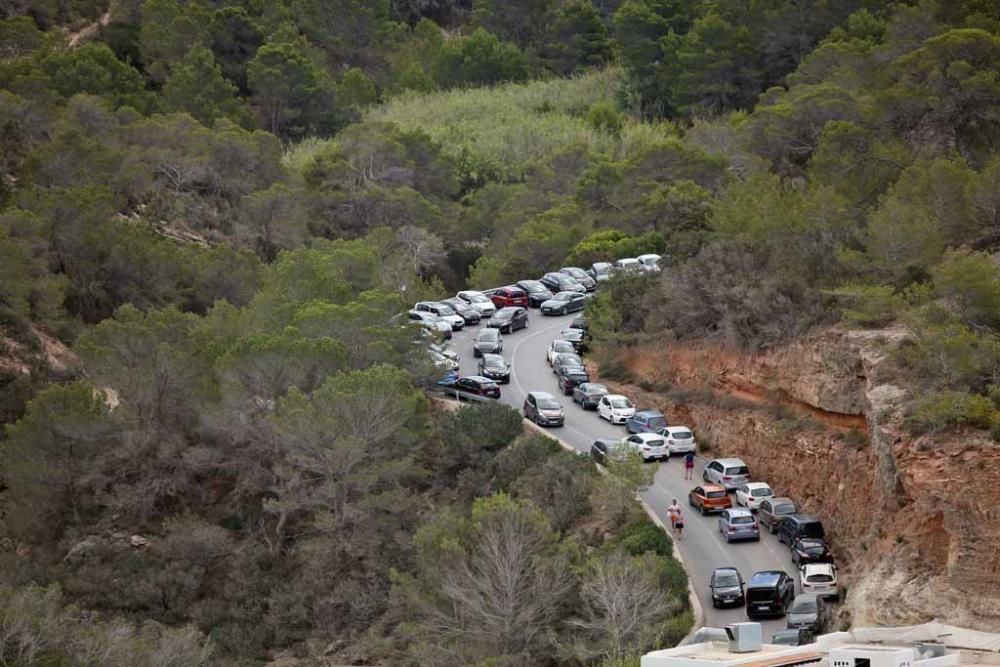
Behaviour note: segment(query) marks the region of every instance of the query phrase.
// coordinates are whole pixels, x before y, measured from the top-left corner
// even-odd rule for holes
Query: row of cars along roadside
[[[719,567],[713,572],[709,585],[714,607],[745,606],[748,619],[785,616],[787,629],[773,636],[774,643],[804,643],[825,630],[830,621],[829,601],[838,602],[840,593],[833,554],[825,541],[825,531],[820,520],[800,511],[793,499],[776,495],[767,483],[751,481],[749,466],[739,458],[721,458],[710,461],[703,470],[701,484],[694,487],[688,494],[688,506],[704,515],[718,513],[718,530],[727,543],[743,540],[760,540],[763,529],[775,536],[779,544],[788,546],[791,563],[796,568],[799,591],[796,595],[796,580],[784,570],[755,571],[747,581],[736,567]]]

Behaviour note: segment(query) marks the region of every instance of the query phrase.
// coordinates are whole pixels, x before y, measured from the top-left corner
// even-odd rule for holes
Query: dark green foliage
[[[467,37],[446,41],[442,46],[433,66],[433,76],[442,87],[452,87],[472,85],[488,85],[502,82],[524,80],[527,75],[527,60],[514,44],[500,41],[496,36],[485,29],[479,28]]]
[[[540,52],[546,67],[556,73],[565,75],[581,69],[605,65],[612,57],[612,44],[608,34],[608,30],[597,9],[591,0],[572,0],[563,4],[556,13],[556,17],[549,29]]]

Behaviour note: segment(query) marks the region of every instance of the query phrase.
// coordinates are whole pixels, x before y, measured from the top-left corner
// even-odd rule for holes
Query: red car
[[[529,307],[529,297],[526,291],[516,286],[507,286],[498,289],[490,294],[491,300],[498,309],[511,306]]]

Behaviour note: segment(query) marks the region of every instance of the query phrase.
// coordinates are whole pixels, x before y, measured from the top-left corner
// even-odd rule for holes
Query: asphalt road
[[[700,457],[696,460],[695,481],[684,480],[682,459],[648,465],[658,465],[654,485],[644,493],[644,498],[664,524],[669,525],[666,509],[675,497],[684,510],[685,526],[682,539],[678,544],[688,572],[702,605],[707,626],[720,627],[733,622],[747,621],[744,609],[713,609],[707,583],[714,568],[726,566],[736,567],[747,581],[754,571],[783,569],[797,581],[796,571],[787,547],[765,531],[759,542],[739,542],[728,545],[718,530],[717,515],[701,516],[687,505],[687,492],[701,480],[702,467],[709,461]],[[512,383],[502,386],[502,401],[520,411],[528,391],[546,391],[556,396],[564,406],[566,417],[565,426],[550,429],[553,434],[580,451],[589,453],[591,444],[598,438],[623,438],[626,434],[623,426],[613,426],[592,411],[586,411],[559,392],[554,374],[546,362],[546,351],[551,341],[569,324],[572,316],[544,316],[532,309],[529,328],[504,336],[503,356],[512,366]],[[460,374],[476,375],[478,361],[473,354],[472,341],[480,326],[470,326],[455,334],[449,346],[460,354]],[[765,641],[776,631],[785,627],[784,618],[762,622]],[[749,466],[753,471],[753,461],[747,461]]]

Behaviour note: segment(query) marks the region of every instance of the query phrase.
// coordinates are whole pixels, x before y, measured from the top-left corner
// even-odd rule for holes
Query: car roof
[[[771,488],[768,483],[760,482],[749,482],[744,485],[749,489]]]
[[[738,569],[732,566],[722,566],[714,569],[712,575],[720,574],[727,573],[725,574],[731,573],[740,574]]]
[[[600,388],[607,392],[607,386],[601,383],[591,382],[587,382],[580,385],[579,384],[579,388],[584,389],[589,389]]]
[[[527,395],[532,396],[536,398],[555,398],[550,393],[542,391],[532,391]]]
[[[740,507],[734,507],[727,510],[731,516],[753,516],[753,512],[749,509]]]
[[[801,570],[805,575],[816,573],[832,573],[834,569],[834,565],[831,563],[809,563],[802,566]]]
[[[772,497],[766,500],[773,505],[786,504],[790,504],[795,505],[794,501],[790,498],[786,497]]]
[[[636,258],[640,260],[644,258],[654,258],[654,257],[658,259],[661,258],[661,255],[654,253],[645,253],[647,254],[638,255]]]
[[[483,292],[476,290],[462,290],[457,293],[457,295],[463,295],[461,294],[470,295],[484,295]]]
[[[619,399],[619,398],[628,400],[628,397],[624,395],[620,394],[608,394],[603,398],[610,399]]]
[[[663,416],[663,413],[658,410],[652,409],[647,409],[645,410],[637,411],[636,415],[638,416],[640,415],[652,417],[655,416]]]
[[[516,285],[520,285],[524,283],[535,284],[542,284],[536,279],[522,279],[524,280],[519,280],[516,284]]]
[[[692,431],[692,429],[686,426],[680,425],[674,425],[670,426],[667,426],[663,429],[672,433],[675,431],[682,431],[680,430],[688,431]]]
[[[482,357],[483,362],[492,361],[497,361],[507,363],[502,355],[494,353],[484,353]]]
[[[753,573],[750,582],[751,586],[755,584],[762,585],[776,584],[782,575],[788,575],[784,571],[778,570],[766,570]]]
[[[556,343],[565,343],[570,347],[572,348],[572,342],[564,339],[553,339],[550,344],[550,347],[554,347],[555,342]]]
[[[571,297],[576,297],[581,296],[579,292],[572,291],[568,291],[564,290],[559,292],[555,294],[556,297],[564,295]]]
[[[738,458],[721,458],[713,460],[727,467],[732,466],[746,466],[745,462]]]
[[[495,383],[495,380],[483,376],[475,375],[470,375],[459,379],[468,379],[476,382],[483,383]]]
[[[814,522],[819,523],[820,521],[816,518],[810,515],[802,513],[795,513],[784,517],[783,516],[783,520],[786,519],[792,520],[798,523],[809,523]]]
[[[645,433],[640,433],[632,434],[625,437],[637,437],[643,440],[649,440],[653,439],[662,440],[662,435],[655,433],[643,432]]]
[[[702,486],[703,490],[707,493],[707,492],[726,491],[722,486],[713,484],[703,484]]]

